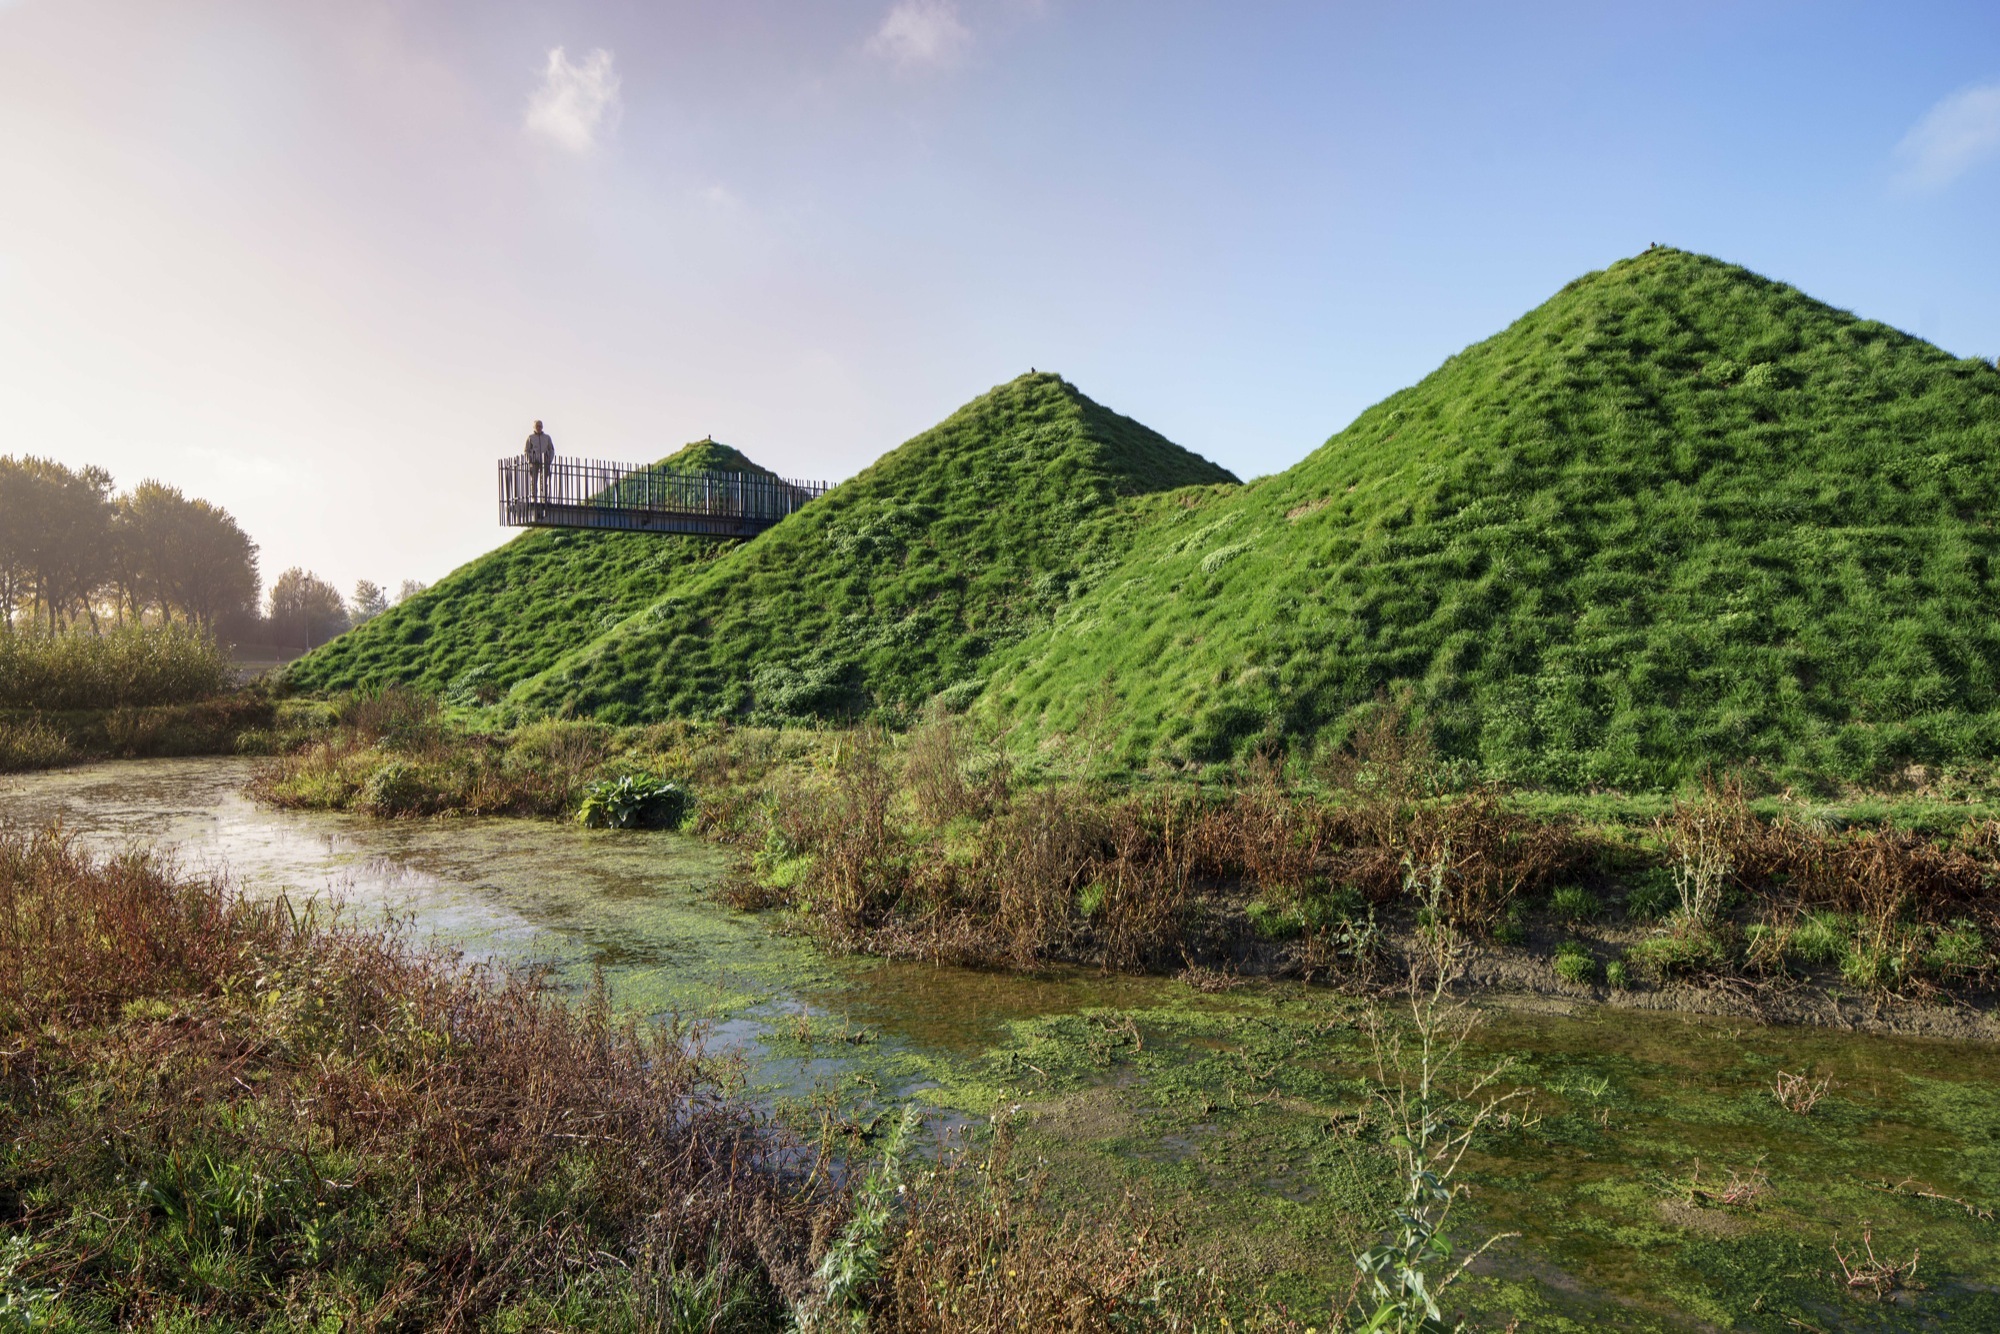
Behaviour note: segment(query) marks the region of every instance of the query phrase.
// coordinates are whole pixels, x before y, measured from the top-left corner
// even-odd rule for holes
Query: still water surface
[[[0,827],[33,829],[56,820],[96,852],[149,848],[167,852],[188,872],[222,875],[245,894],[331,901],[360,920],[394,920],[418,940],[439,940],[477,960],[543,966],[581,990],[600,972],[620,1008],[707,1019],[716,1045],[740,1049],[756,1063],[764,1080],[791,1089],[851,1062],[822,1056],[800,1063],[765,1042],[807,1015],[819,1030],[866,1026],[871,1068],[897,1053],[970,1054],[997,1040],[1008,1021],[1084,1006],[1142,1002],[1167,985],[1155,979],[1103,978],[1081,971],[1033,977],[826,958],[801,939],[774,934],[767,920],[732,911],[713,896],[734,854],[705,841],[655,832],[587,830],[563,823],[519,820],[381,821],[351,815],[278,811],[258,805],[242,792],[256,760],[196,758],[120,762],[0,778]]]

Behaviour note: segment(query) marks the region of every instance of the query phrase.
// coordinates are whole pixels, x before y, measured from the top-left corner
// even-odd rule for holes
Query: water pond
[[[170,845],[184,867],[227,873],[246,893],[335,896],[355,915],[386,915],[481,958],[546,964],[579,989],[600,972],[621,1007],[704,1017],[717,1045],[742,1053],[749,1084],[787,1116],[828,1109],[861,1125],[898,1100],[920,1098],[950,1122],[1006,1114],[1018,1133],[1017,1161],[1044,1172],[1049,1198],[1151,1212],[1171,1225],[1191,1265],[1215,1266],[1323,1326],[1328,1295],[1348,1287],[1352,1251],[1372,1238],[1397,1192],[1368,1096],[1376,1059],[1365,1004],[1319,988],[1266,984],[1208,997],[1169,980],[1064,972],[1028,977],[829,958],[712,899],[730,854],[692,839],[513,821],[400,822],[266,811],[241,795],[249,761],[138,761],[0,779],[0,823],[19,828],[57,819],[99,849]],[[1475,1064],[1512,1060],[1503,1085],[1523,1091],[1507,1123],[1482,1136],[1464,1171],[1473,1188],[1459,1231],[1461,1243],[1504,1232],[1462,1290],[1495,1329],[1516,1318],[1523,1330],[2000,1330],[2000,1052],[1990,1046],[1753,1025],[1740,1020],[1584,1008],[1570,1014],[1494,1009],[1471,1041]],[[1829,1082],[1810,1116],[1783,1109],[1771,1092],[1781,1073]],[[1877,1262],[1918,1263],[1913,1279],[1882,1293],[1848,1278],[1869,1271],[1870,1247]]]

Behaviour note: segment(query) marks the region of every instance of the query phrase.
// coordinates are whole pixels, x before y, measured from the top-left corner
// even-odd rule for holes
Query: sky
[[[1357,414],[1590,271],[1658,242],[1718,255],[1967,355],[2000,356],[2000,4],[1978,3],[1317,3],[1111,0],[0,0],[0,450],[107,466],[122,487],[155,477],[228,507],[261,546],[265,577],[302,565],[340,584],[433,580],[512,535],[497,525],[493,465],[544,418],[561,454],[645,462],[709,435],[787,476],[838,481],[1001,381],[1038,367],[1248,478],[1289,467]]]

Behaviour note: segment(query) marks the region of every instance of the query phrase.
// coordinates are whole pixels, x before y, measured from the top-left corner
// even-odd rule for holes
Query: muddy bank
[[[1886,991],[1864,992],[1844,985],[1834,969],[1817,969],[1818,975],[1766,977],[1718,976],[1669,980],[1623,987],[1568,981],[1556,973],[1554,952],[1486,945],[1468,950],[1453,993],[1483,1005],[1544,1014],[1577,1016],[1596,1011],[1633,1011],[1740,1018],[1763,1024],[1827,1028],[1846,1032],[1933,1038],[1982,1043],[2000,1043],[2000,998],[1987,988],[1961,995],[1906,996]],[[1613,957],[1648,937],[1641,931],[1596,932],[1595,948]],[[1405,960],[1415,956],[1419,945],[1414,932],[1401,934],[1387,953]],[[1364,994],[1379,989],[1362,985]]]
[[[1936,1003],[1894,997],[1860,996],[1808,985],[1751,984],[1736,980],[1711,983],[1682,983],[1654,991],[1618,991],[1600,987],[1578,988],[1548,976],[1546,966],[1528,961],[1477,962],[1456,992],[1486,1006],[1578,1018],[1596,1011],[1633,1011],[1741,1018],[1761,1024],[1827,1028],[1848,1032],[2000,1044],[2000,1017],[1987,997],[1985,1008],[1963,1001]]]

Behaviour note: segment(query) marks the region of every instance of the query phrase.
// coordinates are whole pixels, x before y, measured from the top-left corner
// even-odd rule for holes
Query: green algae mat
[[[1483,1327],[1558,1330],[2000,1330],[2000,1052],[1969,1045],[1765,1026],[1708,1017],[1598,1010],[1569,1016],[1488,1010],[1464,1055],[1469,1072],[1512,1062],[1502,1084],[1523,1095],[1479,1136],[1458,1177],[1470,1188],[1454,1231],[1461,1253],[1505,1233],[1453,1293]],[[956,1040],[957,1054],[882,1059],[933,1104],[1008,1118],[1017,1137],[1015,1162],[1039,1162],[1050,1198],[1120,1214],[1135,1200],[1180,1224],[1188,1264],[1231,1274],[1241,1297],[1281,1304],[1310,1325],[1353,1282],[1352,1254],[1374,1242],[1399,1193],[1375,1092],[1381,1085],[1364,1003],[1290,985],[1210,997],[1160,982],[1123,1002],[992,1022],[955,973],[937,973],[932,1005],[912,1014],[910,981],[880,967],[822,1000],[828,1014],[870,1017],[887,1048],[906,1022]],[[1786,1109],[1774,1094],[1782,1075],[1824,1090],[1808,1114]],[[857,1095],[897,1083],[869,1075],[847,1085]],[[964,1040],[985,1025],[993,1040],[974,1052]],[[1865,1281],[1895,1265],[1895,1283]]]

